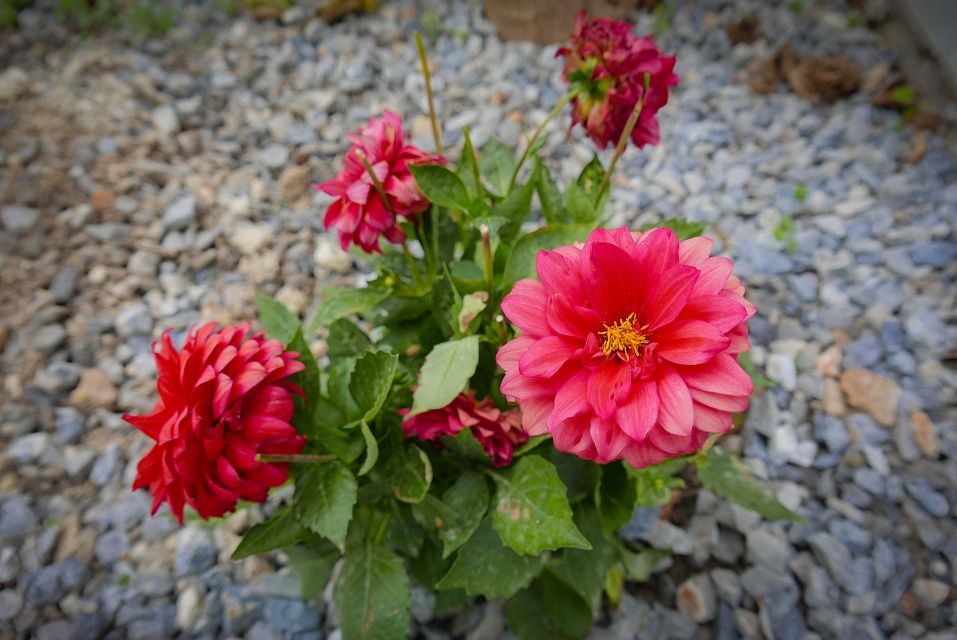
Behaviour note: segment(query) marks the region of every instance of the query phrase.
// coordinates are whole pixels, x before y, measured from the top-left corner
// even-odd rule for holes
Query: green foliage
[[[391,288],[383,286],[371,286],[357,289],[329,287],[323,289],[324,299],[318,311],[310,323],[309,335],[313,335],[319,327],[327,326],[335,320],[351,314],[366,313],[370,311],[387,298],[392,292]]]
[[[296,515],[299,522],[305,527],[315,533],[326,538],[340,549],[344,551],[346,535],[357,498],[357,481],[349,468],[338,462],[313,464],[296,482]]]
[[[311,600],[319,596],[325,587],[340,556],[339,551],[330,545],[295,545],[285,549],[289,566],[298,574],[301,586],[302,596],[305,600]]]
[[[435,164],[425,164],[421,165],[410,165],[410,169],[420,191],[435,205],[461,211],[468,211],[471,203],[466,186],[460,177],[444,166]]]
[[[654,570],[662,560],[670,555],[667,550],[663,550],[650,548],[637,552],[632,551],[622,546],[619,546],[619,556],[626,575],[630,580],[637,582],[643,582],[648,580]]]
[[[656,37],[661,37],[667,31],[670,26],[671,19],[675,11],[675,7],[662,1],[654,9],[654,21],[652,26],[652,30]]]
[[[807,185],[802,183],[795,186],[794,195],[795,200],[799,202],[805,202],[808,196],[808,189]]]
[[[392,640],[407,637],[410,627],[409,609],[411,602],[411,595],[407,575],[401,558],[385,547],[368,544],[351,551],[347,555],[335,588],[335,601],[344,640]]]
[[[237,560],[289,546],[301,541],[306,537],[307,531],[296,518],[292,507],[287,507],[274,514],[271,518],[250,528],[245,534],[232,556],[232,560]]]
[[[751,360],[750,352],[743,352],[738,355],[738,361],[742,368],[752,379],[755,389],[768,388],[776,387],[777,383],[763,375],[759,372]]]
[[[798,522],[807,522],[804,518],[792,512],[779,501],[769,490],[765,484],[751,477],[741,461],[732,455],[713,448],[705,455],[699,455],[696,459],[696,466],[699,479],[704,486],[719,495],[758,513],[763,517],[772,520],[788,520]]]
[[[683,218],[670,218],[646,225],[640,229],[646,231],[652,228],[667,228],[674,231],[679,241],[683,241],[703,234],[705,227],[704,223],[690,221]]]
[[[28,7],[32,4],[33,0],[0,0],[0,29],[16,27],[19,12]]]
[[[530,455],[522,458],[515,464],[506,469],[489,473],[496,482],[496,492],[492,514],[493,525],[505,544],[518,553],[535,554],[564,547],[590,549],[591,545],[574,524],[566,493],[566,487],[552,464],[540,456]]]
[[[129,33],[134,42],[139,43],[166,35],[175,25],[178,16],[174,8],[143,0],[132,0],[125,2],[118,0],[57,0],[53,14],[59,19],[77,28],[82,34],[87,35],[104,28],[120,27]]]
[[[129,3],[123,16],[121,22],[130,32],[134,41],[140,43],[166,35],[175,26],[177,15],[173,8],[160,6],[156,3],[135,1]]]
[[[419,385],[414,394],[413,414],[444,407],[464,389],[475,370],[478,363],[478,353],[479,339],[477,335],[436,345],[428,355],[422,367]]]
[[[479,527],[486,513],[489,502],[489,493],[486,479],[479,473],[472,471],[466,471],[443,495],[443,501],[458,515],[450,524],[439,531],[439,536],[444,545],[442,555],[444,559],[467,542]]]
[[[795,236],[795,228],[793,220],[790,216],[783,216],[778,224],[773,230],[773,235],[776,240],[785,244],[789,252],[793,253],[797,250],[797,246]]]
[[[480,174],[485,177],[495,193],[500,196],[505,196],[508,192],[511,178],[515,170],[516,163],[514,150],[498,140],[492,139],[482,148],[479,159]]]
[[[795,15],[799,15],[803,12],[804,6],[802,0],[791,0],[788,4],[789,10]]]
[[[585,225],[550,225],[521,236],[515,244],[509,256],[504,272],[502,286],[506,289],[510,289],[513,284],[523,278],[536,278],[535,263],[539,251],[552,249],[584,240],[588,233],[589,227]]]
[[[275,338],[287,346],[300,326],[299,318],[283,304],[275,299],[256,292],[255,298],[259,311],[259,321],[270,337]]]
[[[398,356],[384,351],[370,351],[358,358],[355,363],[349,382],[349,391],[360,411],[364,411],[363,420],[369,423],[377,416],[390,392],[398,365]]]

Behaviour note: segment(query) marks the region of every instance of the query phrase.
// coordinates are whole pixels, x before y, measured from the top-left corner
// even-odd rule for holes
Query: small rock
[[[49,434],[40,432],[28,434],[14,439],[8,446],[6,452],[10,457],[22,464],[35,462],[49,448],[51,439]]]
[[[843,353],[841,347],[835,344],[830,346],[818,356],[815,365],[816,372],[823,376],[836,377],[840,374],[840,366],[843,359]]]
[[[126,553],[128,548],[128,543],[126,535],[122,532],[112,531],[102,535],[97,539],[94,550],[97,560],[104,565],[109,566],[121,560]]]
[[[3,547],[0,551],[0,583],[4,583],[13,581],[19,572],[20,568],[20,563],[18,553],[11,547]]]
[[[52,621],[41,625],[37,630],[35,636],[36,640],[60,640],[73,637],[74,625],[69,621],[61,619]]]
[[[63,344],[67,336],[67,332],[63,326],[59,324],[52,324],[39,327],[33,332],[29,342],[29,347],[40,353],[48,354],[54,351]]]
[[[109,483],[116,471],[120,463],[120,450],[118,444],[114,442],[109,444],[103,454],[96,460],[90,473],[89,479],[95,484],[99,486],[104,486]]]
[[[197,204],[195,199],[191,196],[184,196],[174,201],[166,210],[162,218],[163,227],[168,230],[180,230],[186,228],[195,221],[197,213]]]
[[[785,389],[791,391],[795,390],[797,385],[797,374],[795,362],[793,356],[785,353],[772,353],[767,360],[766,370],[769,378],[779,383]]]
[[[911,591],[916,598],[920,607],[925,611],[932,611],[942,604],[949,594],[951,588],[946,583],[931,579],[919,578],[914,581]]]
[[[265,166],[271,169],[276,169],[286,165],[289,161],[289,151],[287,147],[283,145],[271,145],[261,152],[260,156],[261,160]]]
[[[937,439],[935,425],[924,411],[917,410],[910,414],[910,419],[911,427],[914,439],[921,450],[926,457],[932,459],[937,459],[940,454],[940,446]]]
[[[746,546],[749,560],[753,563],[767,566],[773,569],[782,571],[786,570],[787,564],[793,554],[791,547],[787,540],[774,535],[765,528],[759,528],[748,532],[746,536]]]
[[[839,382],[833,378],[824,378],[822,384],[822,407],[827,414],[840,417],[846,415],[847,409]]]
[[[0,73],[0,102],[13,101],[29,91],[31,83],[29,74],[18,67],[12,66]]]
[[[125,337],[144,335],[149,335],[153,328],[153,318],[149,310],[145,304],[141,302],[137,302],[127,307],[116,315],[114,326],[118,335]]]
[[[282,172],[278,179],[277,184],[281,198],[287,203],[291,204],[295,204],[309,195],[310,191],[310,171],[308,165],[291,165]]]
[[[196,526],[190,526],[181,530],[178,536],[174,561],[175,574],[177,578],[190,575],[201,573],[215,564],[217,555],[215,547],[208,531]]]
[[[180,118],[175,108],[171,105],[162,105],[153,110],[152,116],[152,121],[155,127],[161,132],[167,134],[172,134],[178,132],[181,127]]]
[[[20,594],[13,590],[8,589],[0,591],[0,621],[7,621],[13,619],[21,609],[23,604],[23,599]]]
[[[346,274],[350,272],[353,266],[350,254],[343,250],[337,241],[331,238],[324,236],[317,238],[316,245],[313,256],[314,262],[317,268],[325,269],[335,273]]]
[[[80,382],[70,395],[70,401],[72,405],[83,411],[92,412],[98,409],[108,409],[114,406],[118,397],[118,392],[107,373],[101,369],[92,368],[83,370],[80,374]]]
[[[925,478],[919,478],[909,482],[905,485],[908,492],[927,512],[934,516],[942,518],[947,516],[950,510],[948,502],[945,496],[940,492],[934,490]]]
[[[740,602],[742,595],[742,589],[739,576],[736,572],[728,569],[720,568],[711,570],[711,577],[716,587],[718,594],[722,600],[732,606],[737,606]]]
[[[262,224],[243,224],[238,226],[229,238],[230,243],[238,249],[243,255],[252,256],[256,254],[270,241],[274,234],[272,230],[268,225]]]
[[[887,427],[893,426],[897,418],[897,411],[900,395],[900,388],[893,380],[873,373],[865,369],[851,369],[843,373],[840,378],[841,387],[847,397],[847,402],[851,406],[865,411],[881,424]]]
[[[708,574],[699,574],[688,579],[678,587],[675,597],[678,610],[689,618],[700,624],[713,620],[717,611],[717,601],[714,586]]]
[[[79,274],[78,270],[70,265],[66,265],[59,270],[52,280],[49,286],[50,291],[56,301],[61,304],[69,301],[73,296],[76,286]]]
[[[851,578],[850,574],[852,569],[852,555],[845,545],[830,533],[818,532],[808,538],[808,542],[815,555],[828,571],[835,582],[842,586],[847,585]]]
[[[189,631],[194,628],[204,608],[204,596],[200,589],[195,585],[191,584],[179,594],[176,604],[176,625],[178,629],[185,631]]]
[[[81,480],[90,468],[96,456],[94,452],[85,448],[74,446],[67,446],[62,449],[62,459],[60,463],[63,469],[72,480]]]

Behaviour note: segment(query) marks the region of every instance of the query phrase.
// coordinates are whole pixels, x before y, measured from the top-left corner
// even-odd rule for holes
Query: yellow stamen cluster
[[[643,332],[648,329],[648,324],[638,327],[636,313],[632,313],[625,318],[614,323],[610,326],[606,324],[604,326],[605,330],[597,334],[605,339],[602,348],[603,353],[607,356],[617,353],[627,361],[632,353],[637,357],[641,346],[648,344],[650,340]]]

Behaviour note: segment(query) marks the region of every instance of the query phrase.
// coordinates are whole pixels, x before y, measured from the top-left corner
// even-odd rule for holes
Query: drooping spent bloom
[[[445,436],[455,436],[465,428],[469,429],[488,455],[495,466],[505,466],[511,461],[515,448],[526,442],[529,436],[522,429],[520,412],[516,410],[502,411],[495,407],[491,398],[486,398],[480,402],[476,401],[474,391],[459,393],[450,404],[443,408],[420,413],[407,418],[401,426],[407,438],[415,438],[425,441],[436,441]],[[409,411],[404,409],[403,416]]]
[[[445,159],[405,143],[401,120],[395,113],[386,110],[381,118],[370,118],[368,126],[348,138],[353,144],[346,154],[343,168],[335,178],[314,187],[337,198],[328,208],[324,218],[325,229],[336,225],[342,248],[347,249],[350,244],[356,244],[368,253],[381,252],[379,241],[380,235],[393,244],[401,244],[407,237],[398,224],[397,217],[409,218],[427,209],[430,203],[419,190],[409,169],[410,164],[445,164]],[[375,184],[364,163],[370,165],[379,184]]]
[[[711,256],[712,241],[702,236],[679,242],[672,230],[661,228],[634,234],[623,228],[593,230],[583,247],[569,246],[538,253],[536,265],[540,280],[520,279],[502,302],[503,313],[522,333],[499,350],[496,361],[506,371],[500,390],[521,407],[524,429],[531,435],[550,433],[557,449],[603,464],[621,458],[637,468],[657,463],[667,458],[696,451],[710,433],[725,433],[732,427],[732,413],[746,410],[753,387],[751,378],[739,365],[735,356],[750,349],[746,322],[756,310],[744,297],[744,288],[728,258]]]
[[[278,340],[266,339],[262,333],[249,335],[249,323],[218,328],[210,322],[187,336],[183,348],[176,350],[169,331],[164,333],[154,356],[158,372],[158,401],[150,415],[124,415],[124,419],[156,442],[139,463],[133,489],[148,487],[153,499],[152,514],[166,501],[173,515],[182,523],[184,505],[189,505],[203,518],[218,517],[235,509],[238,500],[264,503],[269,489],[283,484],[288,479],[288,464],[260,461],[258,454],[300,454],[307,440],[290,424],[295,409],[292,394],[303,392],[287,378],[304,369],[295,352],[286,351]]]
[[[572,88],[581,91],[573,100],[573,125],[581,123],[600,150],[617,143],[635,106],[645,92],[645,77],[648,77],[648,92],[638,121],[631,134],[631,141],[640,148],[646,144],[656,145],[660,140],[657,111],[668,103],[669,87],[679,84],[679,78],[673,71],[677,59],[673,56],[664,56],[650,36],[639,37],[634,34],[630,23],[603,18],[588,19],[583,10],[577,16],[571,43],[558,49],[556,56],[566,58],[562,76]]]

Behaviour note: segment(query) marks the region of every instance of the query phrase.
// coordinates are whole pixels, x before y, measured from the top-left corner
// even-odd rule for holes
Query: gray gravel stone
[[[191,196],[183,196],[169,205],[165,211],[162,218],[163,227],[168,230],[179,230],[187,228],[196,220],[197,210],[197,201]]]
[[[39,221],[40,215],[40,211],[33,208],[16,205],[8,205],[0,208],[0,221],[2,221],[4,228],[14,233],[24,233],[35,227]]]

